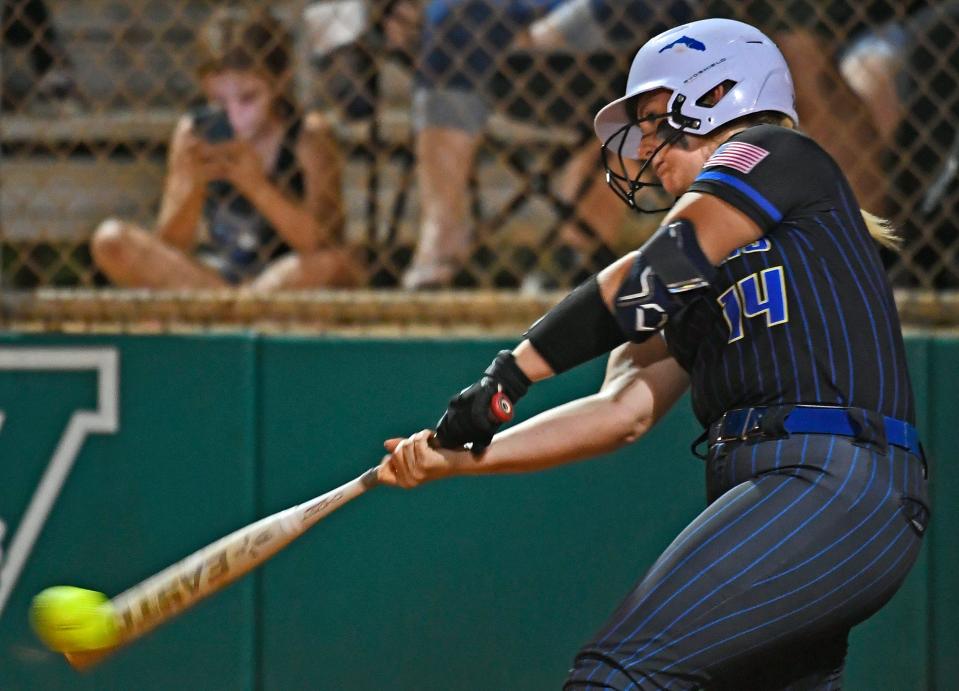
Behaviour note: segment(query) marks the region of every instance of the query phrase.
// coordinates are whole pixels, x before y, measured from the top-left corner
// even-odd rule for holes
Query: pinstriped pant
[[[873,446],[857,446],[850,438],[826,435],[794,435],[787,439],[719,444],[711,449],[707,466],[708,507],[669,546],[593,640],[579,652],[564,689],[631,689],[690,689],[760,691],[840,688],[848,631],[882,607],[898,589],[918,555],[928,516],[926,486],[921,462],[907,451],[890,446],[887,454]]]

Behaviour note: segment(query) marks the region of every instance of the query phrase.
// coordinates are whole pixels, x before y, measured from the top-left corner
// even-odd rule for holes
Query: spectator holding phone
[[[330,126],[315,112],[300,118],[288,93],[291,76],[291,38],[268,10],[233,7],[219,9],[201,30],[198,76],[207,104],[182,116],[169,145],[169,166],[155,233],[115,218],[103,222],[92,237],[91,251],[98,266],[114,284],[130,287],[167,288],[215,288],[233,285],[265,290],[356,285],[360,275],[359,260],[339,241],[343,226],[340,157]]]

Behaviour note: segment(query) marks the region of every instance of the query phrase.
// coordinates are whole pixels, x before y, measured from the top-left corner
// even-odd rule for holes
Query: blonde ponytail
[[[897,251],[901,248],[902,240],[897,234],[897,230],[888,219],[881,218],[867,211],[860,209],[863,219],[872,238],[881,245],[890,250]]]

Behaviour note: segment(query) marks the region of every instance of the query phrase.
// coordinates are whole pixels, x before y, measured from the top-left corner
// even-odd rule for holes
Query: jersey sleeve
[[[749,216],[766,233],[785,219],[806,207],[816,206],[825,198],[823,181],[836,178],[828,165],[831,160],[819,146],[806,136],[783,127],[764,125],[751,127],[731,137],[714,152],[688,190],[717,196]]]

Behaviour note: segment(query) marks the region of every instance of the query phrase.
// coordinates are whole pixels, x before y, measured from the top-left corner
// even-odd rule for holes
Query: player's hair
[[[871,237],[882,246],[897,252],[901,248],[902,240],[897,231],[890,220],[880,217],[860,208],[861,215]],[[764,124],[775,125],[797,130],[796,123],[788,116],[779,112],[765,111],[735,119],[722,128],[722,132],[729,129]]]
[[[197,72],[200,77],[227,70],[256,71],[268,78],[277,79],[286,77],[292,65],[291,52],[292,36],[268,9],[230,6],[218,8],[200,30],[198,44],[200,56]]]

